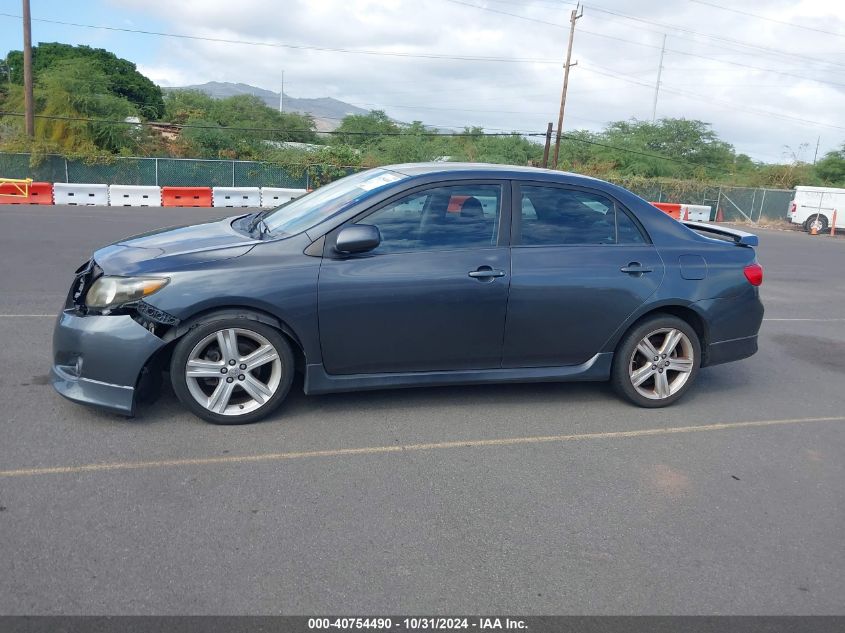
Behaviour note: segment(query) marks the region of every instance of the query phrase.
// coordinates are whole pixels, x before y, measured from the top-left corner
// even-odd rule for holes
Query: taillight
[[[794,214],[796,212],[797,208],[797,206],[795,202],[793,202],[795,201],[791,202],[789,212],[790,214]]]
[[[763,268],[757,262],[744,267],[744,274],[749,283],[750,283],[754,286],[761,286],[763,279]]]

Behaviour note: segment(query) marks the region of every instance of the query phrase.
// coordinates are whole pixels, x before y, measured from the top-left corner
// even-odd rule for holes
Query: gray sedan
[[[763,272],[755,257],[756,236],[725,227],[678,222],[626,190],[606,182],[573,174],[508,166],[438,163],[389,166],[343,178],[274,210],[135,236],[98,250],[78,269],[54,332],[53,386],[68,399],[132,416],[139,393],[155,388],[165,373],[182,403],[198,416],[218,424],[255,422],[275,409],[286,397],[296,371],[303,372],[305,393],[455,384],[610,379],[619,394],[638,406],[659,407],[674,403],[691,387],[700,368],[754,355],[764,310],[758,294]]]

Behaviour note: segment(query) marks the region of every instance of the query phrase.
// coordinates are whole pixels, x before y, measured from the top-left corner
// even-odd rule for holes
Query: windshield
[[[406,178],[405,174],[382,169],[373,169],[345,177],[294,200],[274,210],[264,218],[269,233],[278,234],[294,235],[313,227],[330,217],[349,204],[368,196],[375,191]]]

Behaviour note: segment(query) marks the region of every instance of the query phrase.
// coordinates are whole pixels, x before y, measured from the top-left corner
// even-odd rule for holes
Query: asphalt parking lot
[[[99,245],[148,229],[224,215],[217,209],[0,207],[0,567],[0,614],[421,614],[488,613],[547,614],[842,614],[845,597],[845,240],[760,228],[766,316],[756,357],[702,371],[695,389],[678,405],[659,411],[636,409],[618,400],[605,384],[548,384],[424,389],[304,397],[299,380],[287,402],[267,422],[241,427],[214,427],[184,412],[170,391],[131,420],[65,402],[47,385],[53,317],[62,305],[75,268]]]

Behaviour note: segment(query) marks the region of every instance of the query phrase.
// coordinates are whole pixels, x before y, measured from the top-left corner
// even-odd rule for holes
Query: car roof
[[[594,184],[605,182],[591,177],[573,173],[534,167],[512,165],[481,163],[441,162],[429,162],[425,163],[412,163],[382,166],[381,169],[391,170],[412,177],[435,175],[453,176],[458,175],[463,178],[472,177],[515,178],[523,179],[527,177],[537,180],[554,180],[559,182],[576,183],[582,180],[586,184]]]

